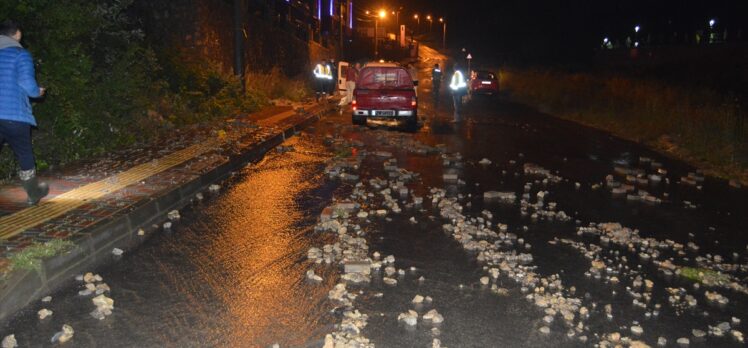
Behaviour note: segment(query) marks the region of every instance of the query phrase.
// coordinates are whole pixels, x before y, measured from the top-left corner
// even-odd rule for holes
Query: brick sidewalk
[[[227,120],[219,126],[209,129],[203,126],[197,126],[182,130],[176,130],[169,136],[147,145],[138,146],[109,154],[104,158],[73,164],[55,172],[45,173],[41,177],[50,184],[50,194],[37,207],[28,207],[25,203],[26,195],[18,183],[0,186],[0,274],[7,271],[8,256],[34,243],[41,243],[54,239],[68,239],[73,241],[90,236],[84,236],[87,228],[115,215],[126,214],[136,206],[154,197],[159,197],[185,184],[193,182],[203,174],[228,162],[231,157],[241,153],[271,136],[278,135],[278,131],[304,117],[304,113],[297,113],[289,106],[269,108],[248,116]],[[308,110],[321,107],[311,104],[304,107]],[[135,181],[126,185],[125,176]]]

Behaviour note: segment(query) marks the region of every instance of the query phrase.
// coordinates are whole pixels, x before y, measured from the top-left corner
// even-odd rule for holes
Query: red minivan
[[[407,69],[394,63],[370,63],[361,69],[354,92],[352,104],[353,108],[352,120],[353,124],[365,125],[368,118],[377,119],[392,119],[405,121],[406,127],[413,130],[417,128],[417,100],[414,83]]]

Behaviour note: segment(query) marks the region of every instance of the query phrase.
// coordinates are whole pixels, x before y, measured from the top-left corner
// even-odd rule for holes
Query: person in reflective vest
[[[315,90],[316,100],[319,101],[320,97],[325,93],[330,80],[332,79],[332,75],[330,69],[330,67],[326,60],[324,60],[317,64],[314,69],[313,72],[315,80]]]
[[[434,67],[431,72],[432,82],[432,93],[435,104],[438,105],[441,82],[443,78],[442,72],[438,63],[434,65]]]
[[[454,68],[454,72],[452,76],[451,81],[449,86],[451,90],[453,98],[454,108],[455,121],[460,121],[460,114],[462,103],[462,99],[465,94],[467,88],[467,84],[464,75],[460,69],[459,65],[455,63]]]

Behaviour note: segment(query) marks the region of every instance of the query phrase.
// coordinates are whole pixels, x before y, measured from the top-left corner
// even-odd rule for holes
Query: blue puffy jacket
[[[36,98],[40,96],[40,89],[35,79],[35,71],[33,61],[30,53],[14,40],[9,37],[0,35],[0,119],[23,122],[36,126],[36,121],[33,115],[29,98]]]

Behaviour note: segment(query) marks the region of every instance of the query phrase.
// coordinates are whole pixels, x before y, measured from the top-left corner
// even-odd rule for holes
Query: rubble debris
[[[74,335],[74,331],[72,327],[68,324],[64,324],[62,328],[62,331],[58,332],[51,338],[51,342],[54,343],[58,343],[63,344],[67,342],[71,339],[72,339]]]
[[[43,320],[53,314],[53,311],[52,311],[48,309],[44,308],[40,310],[37,313],[40,320]]]

